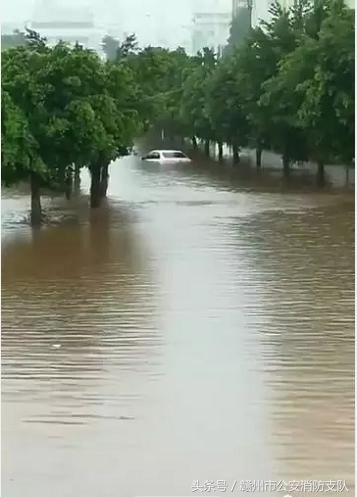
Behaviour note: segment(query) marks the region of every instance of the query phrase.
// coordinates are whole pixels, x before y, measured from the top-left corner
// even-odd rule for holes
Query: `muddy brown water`
[[[85,194],[66,202],[62,197],[45,200],[52,224],[32,233],[24,221],[29,201],[21,192],[3,194],[2,237],[3,288],[2,305],[3,492],[8,497],[114,497],[194,495],[193,481],[227,481],[227,493],[239,495],[240,480],[346,480],[350,496],[354,493],[354,197],[345,191],[321,190],[296,181],[289,185],[274,178],[238,175],[210,166],[161,167],[142,163],[132,156],[112,165],[108,201],[99,212],[89,213]],[[83,175],[83,192],[88,188],[88,177]],[[211,491],[209,495],[223,495],[223,491]]]

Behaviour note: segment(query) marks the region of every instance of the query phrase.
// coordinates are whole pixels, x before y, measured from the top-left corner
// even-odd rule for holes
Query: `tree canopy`
[[[73,167],[88,167],[92,174],[91,206],[99,206],[101,195],[101,179],[106,173],[108,164],[123,153],[131,146],[140,126],[137,104],[138,89],[133,75],[128,67],[103,63],[97,54],[78,45],[70,47],[61,42],[51,49],[41,40],[32,37],[26,46],[13,48],[4,52],[2,59],[3,126],[2,131],[3,152],[2,177],[7,184],[28,178],[34,183],[52,188],[64,187],[66,177]],[[40,216],[38,212],[35,217],[38,223]]]
[[[251,15],[250,11],[247,6],[246,8],[240,8],[233,18],[232,21],[227,45],[224,50],[224,55],[230,55],[238,48],[243,44],[251,30]]]
[[[297,0],[291,9],[283,9],[278,1],[271,5],[269,21],[262,22],[241,39],[234,36],[233,25],[228,50],[222,58],[207,48],[191,57],[182,49],[170,50],[159,47],[139,47],[133,34],[122,41],[107,37],[102,41],[107,60],[103,61],[98,54],[79,45],[71,47],[62,42],[51,48],[36,32],[17,33],[19,42],[2,52],[2,179],[7,185],[28,179],[32,185],[33,205],[40,211],[39,193],[42,186],[64,191],[73,172],[87,166],[92,176],[91,206],[98,207],[106,193],[109,163],[127,152],[135,139],[150,128],[164,129],[169,136],[204,141],[207,154],[211,142],[218,142],[221,152],[223,142],[233,147],[234,162],[239,163],[239,148],[248,145],[256,148],[259,166],[263,149],[269,148],[281,154],[285,172],[289,172],[289,164],[295,160],[312,160],[318,164],[322,180],[324,164],[331,160],[352,164],[354,156],[354,14],[341,0]],[[33,213],[33,221],[40,222],[42,212]]]

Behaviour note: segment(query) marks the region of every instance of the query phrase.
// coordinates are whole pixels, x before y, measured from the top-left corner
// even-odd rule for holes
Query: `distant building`
[[[250,20],[249,20],[248,24],[252,24],[253,20],[253,8],[255,8],[255,3],[256,5],[257,0],[232,0],[232,17],[235,17],[239,15],[240,11],[246,11]],[[284,1],[286,0],[282,0],[280,1]]]
[[[232,0],[232,16],[236,16],[238,13],[240,9],[244,9],[248,7],[248,1],[250,0]]]
[[[207,12],[198,12],[194,14],[193,20],[192,43],[192,50],[194,54],[206,47],[210,48],[219,53],[226,44],[228,39],[232,16],[232,12],[223,12],[219,13]]]
[[[27,24],[28,27],[47,39],[48,44],[52,46],[61,41],[67,42],[72,45],[79,43],[85,47],[101,52],[101,47],[102,35],[95,27],[93,16],[89,9],[85,7],[66,6],[54,0],[42,0],[36,4],[32,19]]]

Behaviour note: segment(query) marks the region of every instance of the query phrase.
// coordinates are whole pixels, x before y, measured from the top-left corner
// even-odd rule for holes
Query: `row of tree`
[[[219,153],[223,157],[223,143],[232,146],[234,163],[239,163],[240,147],[253,146],[257,152],[257,166],[261,165],[262,150],[269,148],[281,154],[286,174],[292,161],[311,159],[319,164],[319,179],[323,181],[324,165],[331,160],[351,164],[354,157],[354,15],[341,0],[296,0],[293,8],[284,11],[277,2],[272,5],[270,20],[247,32],[244,40],[235,37],[233,25],[228,48],[220,59],[212,50],[206,49],[194,56],[187,55],[183,49],[169,50],[157,47],[138,48],[134,35],[121,42],[107,38],[102,41],[108,61],[103,61],[97,54],[78,45],[70,47],[61,42],[51,49],[39,35],[31,31],[27,32],[24,43],[4,51],[2,55],[2,181],[9,185],[24,180],[30,180],[32,195],[32,223],[39,224],[42,217],[40,198],[41,188],[64,190],[69,197],[73,178],[78,178],[81,167],[88,167],[91,173],[91,207],[98,207],[106,193],[108,181],[108,165],[116,158],[127,153],[137,137],[152,127],[165,130],[166,135],[180,139],[189,138],[195,148],[198,140],[203,141],[207,155],[212,142],[218,143]]]
[[[33,225],[41,224],[43,217],[41,205],[41,192],[52,190],[65,193],[68,198],[71,194],[72,186],[78,183],[81,168],[87,167],[91,173],[90,205],[94,208],[99,207],[107,192],[109,164],[117,158],[129,153],[135,139],[147,131],[151,127],[173,122],[172,115],[168,121],[167,116],[171,101],[176,103],[175,94],[188,68],[190,59],[181,48],[172,52],[166,49],[149,47],[141,49],[137,46],[135,36],[131,35],[117,45],[112,60],[103,61],[98,54],[79,45],[73,47],[61,42],[51,48],[37,32],[27,30],[20,45],[16,43],[2,52],[2,183],[9,186],[25,181],[31,185],[31,221]]]
[[[175,134],[192,138],[195,147],[197,137],[203,141],[207,152],[211,141],[218,143],[221,157],[224,143],[231,145],[235,164],[239,162],[239,151],[242,146],[255,147],[259,168],[263,149],[271,149],[281,154],[285,173],[289,174],[289,167],[292,162],[309,160],[318,164],[319,181],[324,181],[324,165],[332,161],[345,164],[353,164],[354,155],[354,11],[348,9],[342,0],[297,0],[291,9],[282,9],[280,2],[272,3],[270,20],[249,31],[244,40],[234,36],[234,30],[232,25],[229,47],[220,59],[208,48],[194,57],[188,57],[176,51],[170,55],[175,62],[174,67],[165,71],[166,77],[159,83],[166,85],[160,124]]]
[[[149,47],[139,50],[134,35],[117,44],[112,60],[103,61],[98,54],[79,45],[73,47],[61,42],[51,48],[37,32],[27,30],[22,42],[4,50],[2,57],[2,181],[7,187],[26,180],[31,185],[31,219],[33,226],[42,223],[41,192],[48,190],[63,192],[69,197],[73,186],[78,180],[81,168],[87,167],[91,173],[90,207],[99,207],[107,192],[109,164],[118,157],[128,154],[136,138],[144,133],[153,125],[165,125],[167,121],[173,122],[172,116],[167,120],[170,102],[176,102],[175,93],[180,86],[190,60],[183,50],[171,52],[165,49]]]
[[[32,224],[41,224],[42,216],[40,193],[43,188],[65,191],[69,196],[73,177],[79,175],[80,168],[88,167],[91,173],[91,207],[97,207],[106,193],[108,178],[108,167],[111,161],[127,152],[135,137],[143,131],[145,114],[139,110],[144,98],[133,74],[124,63],[105,64],[97,54],[80,46],[70,47],[61,43],[50,49],[37,33],[27,32],[26,44],[4,51],[2,55],[2,180],[7,186],[22,181],[29,181],[31,185],[32,211]]]

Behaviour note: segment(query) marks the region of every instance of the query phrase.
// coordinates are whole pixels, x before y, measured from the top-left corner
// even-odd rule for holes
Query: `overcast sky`
[[[1,18],[3,22],[17,22],[22,23],[33,18],[34,7],[46,3],[46,11],[51,3],[72,6],[88,6],[94,14],[95,23],[101,30],[105,30],[113,35],[122,36],[122,32],[131,32],[137,34],[139,40],[145,43],[156,42],[168,43],[172,46],[179,44],[184,44],[185,40],[191,38],[190,31],[193,11],[218,12],[231,12],[232,0],[4,0],[1,7]],[[269,0],[253,0],[255,5],[252,18],[266,17],[267,7]]]
[[[113,20],[113,16],[124,16],[130,19],[139,18],[149,12],[152,16],[163,16],[175,20],[179,23],[190,21],[191,13],[196,10],[217,11],[225,10],[229,11],[231,7],[231,0],[123,0],[71,0],[59,0],[61,4],[80,5],[86,4],[91,7],[97,19],[101,19],[105,18]],[[7,0],[1,3],[2,21],[21,21],[31,17],[35,0]],[[265,11],[268,0],[255,0],[258,11]],[[54,0],[46,0],[48,4]]]

